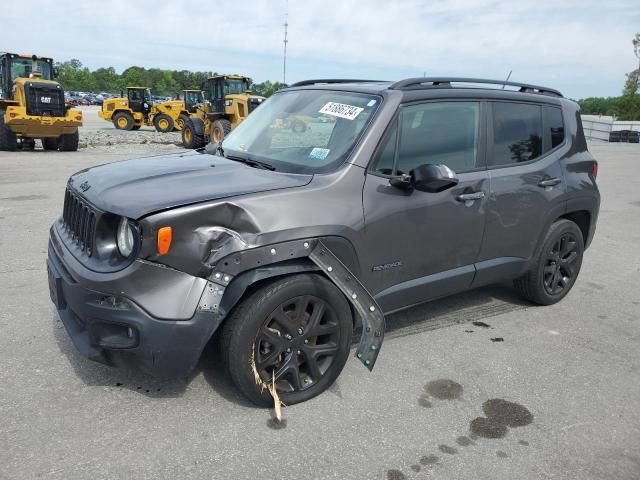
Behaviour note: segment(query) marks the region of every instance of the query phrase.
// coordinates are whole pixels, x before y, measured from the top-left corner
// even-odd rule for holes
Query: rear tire
[[[561,219],[552,224],[532,265],[531,269],[521,277],[514,281],[515,288],[521,296],[530,301],[542,305],[550,305],[556,303],[566,296],[574,285],[580,271],[584,250],[584,242],[580,228],[571,220]]]
[[[157,132],[165,133],[170,132],[174,130],[174,123],[173,119],[169,116],[165,114],[159,114],[154,117],[153,122],[155,128]]]
[[[51,151],[58,150],[59,146],[59,138],[41,138],[43,149],[46,151]]]
[[[211,133],[210,138],[211,143],[221,143],[231,131],[232,127],[230,121],[224,119],[220,119],[213,122],[211,129]]]
[[[76,128],[75,132],[68,134],[64,134],[60,136],[59,143],[59,147],[60,151],[77,151],[79,142],[79,133]]]
[[[184,127],[184,126],[189,119],[189,115],[181,114],[177,120],[176,122],[175,129],[181,131]]]
[[[273,405],[273,400],[268,391],[256,383],[252,363],[253,359],[263,382],[270,383],[273,373],[280,372],[280,378],[275,378],[278,394],[285,405],[290,405],[308,400],[320,394],[332,384],[342,371],[350,352],[353,324],[351,309],[344,295],[326,278],[317,274],[299,274],[278,279],[266,284],[252,293],[236,306],[223,326],[221,338],[222,357],[231,378],[242,394],[257,405],[266,406]]]
[[[118,112],[113,118],[113,123],[116,129],[129,131],[133,129],[134,125],[134,121],[132,116],[126,112]]]
[[[205,143],[204,136],[197,133],[193,118],[186,121],[184,126],[182,130],[182,141],[185,148],[190,149],[195,149],[199,148],[204,147]]]
[[[17,151],[17,137],[15,133],[5,124],[4,120],[4,116],[5,112],[2,110],[0,110],[0,150],[5,151]]]

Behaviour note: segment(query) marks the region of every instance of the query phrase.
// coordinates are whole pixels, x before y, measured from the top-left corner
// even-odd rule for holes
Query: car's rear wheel
[[[531,269],[523,276],[515,280],[514,284],[517,291],[526,299],[541,305],[548,305],[558,302],[568,294],[577,279],[581,266],[584,250],[584,242],[581,230],[575,223],[569,220],[563,219],[552,224],[545,238]]]
[[[305,401],[319,395],[333,383],[343,368],[349,355],[353,326],[351,311],[346,298],[329,280],[319,274],[301,274],[283,278],[267,284],[252,293],[236,307],[224,325],[222,336],[222,346],[223,358],[233,382],[246,397],[258,405],[270,406],[274,402],[264,384],[271,384],[274,380],[279,397],[286,406]],[[263,383],[256,382],[254,366]]]

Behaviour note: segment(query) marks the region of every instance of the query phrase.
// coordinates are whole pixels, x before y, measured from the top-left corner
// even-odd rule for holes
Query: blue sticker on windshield
[[[316,147],[314,148],[313,148],[309,155],[309,159],[316,160],[323,160],[326,158],[330,151],[330,149]]]

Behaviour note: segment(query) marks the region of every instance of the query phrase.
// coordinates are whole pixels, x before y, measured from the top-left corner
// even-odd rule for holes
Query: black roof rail
[[[550,88],[510,81],[457,77],[416,77],[398,81],[392,84],[389,88],[399,90],[407,90],[429,88],[452,88],[451,83],[488,84],[500,86],[509,86],[520,87],[519,91],[525,93],[534,93],[552,95],[562,97],[564,96],[557,90]]]
[[[319,84],[329,84],[352,83],[372,83],[385,82],[381,80],[353,79],[315,79],[311,80],[307,80],[296,82],[288,87],[296,87],[312,85]]]

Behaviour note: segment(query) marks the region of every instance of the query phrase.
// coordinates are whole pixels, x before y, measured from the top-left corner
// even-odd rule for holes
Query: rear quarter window
[[[557,107],[545,106],[544,108],[545,122],[544,121],[546,141],[545,150],[553,149],[563,143],[565,136],[565,131],[562,113],[561,109]]]
[[[540,156],[543,152],[542,106],[538,105],[520,103],[496,102],[492,105],[493,129],[492,154],[488,160],[488,166],[497,166],[530,161]]]

